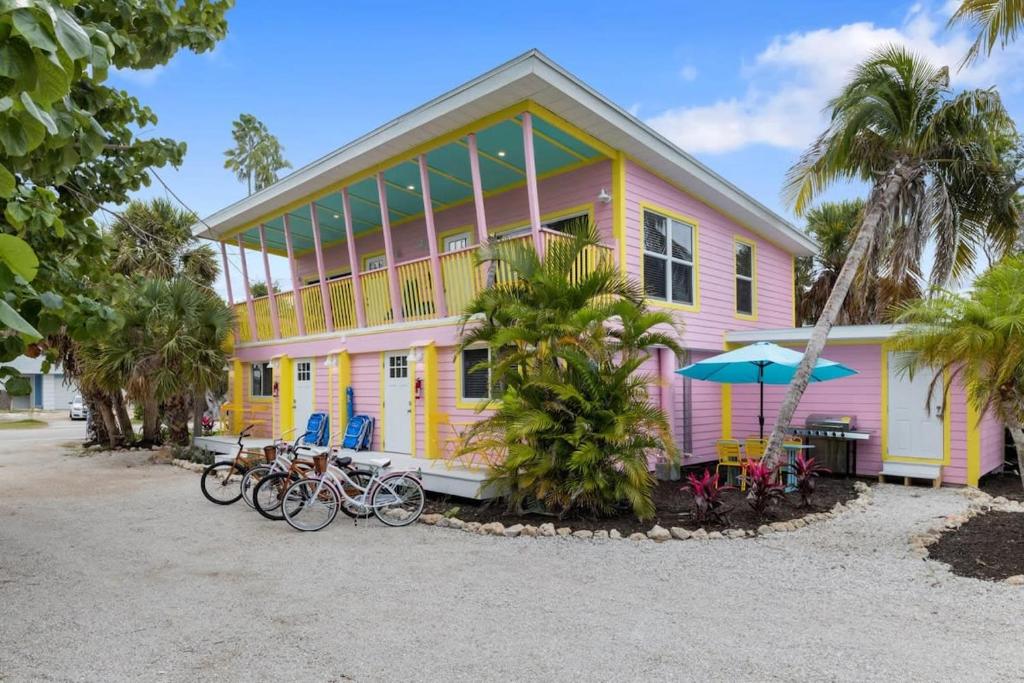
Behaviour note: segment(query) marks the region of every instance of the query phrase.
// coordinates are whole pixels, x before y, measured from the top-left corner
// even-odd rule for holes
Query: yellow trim
[[[249,394],[249,401],[255,403],[271,403],[276,399],[272,396],[257,396],[252,394],[252,387],[251,382],[252,376],[251,369],[254,363],[250,362],[244,364],[247,369],[246,377],[248,378]],[[257,361],[261,364],[264,363],[270,364],[271,361]],[[276,371],[272,372],[276,375]],[[276,342],[278,340],[272,340]]]
[[[367,272],[367,264],[368,260],[379,256],[385,256],[386,261],[386,252],[384,249],[380,249],[360,255],[361,263],[361,272]],[[385,268],[389,264],[385,263]],[[383,270],[382,268],[377,270]]]
[[[286,438],[289,433],[294,430],[294,410],[293,406],[294,396],[294,377],[291,358],[287,354],[273,357],[278,361],[278,413],[279,435]]]
[[[965,397],[966,407],[966,482],[968,486],[977,486],[981,475],[981,438],[980,425],[981,415],[969,397]]]
[[[243,363],[237,359],[233,359],[231,367],[229,381],[232,388],[233,403],[232,424],[232,431],[239,434],[243,428],[245,395],[244,394],[244,378]]]
[[[626,273],[628,265],[626,261],[627,257],[626,241],[625,237],[626,229],[626,168],[625,155],[618,151],[612,161],[612,186],[613,234],[616,240],[618,250],[619,268],[622,273]]]
[[[339,430],[343,436],[347,428],[347,388],[352,384],[351,373],[351,359],[350,354],[346,351],[340,351],[337,355],[338,385],[339,389]]]
[[[881,456],[882,462],[894,462],[899,463],[940,465],[944,467],[949,465],[951,461],[951,420],[952,406],[950,398],[950,375],[948,370],[944,371],[942,396],[943,402],[943,456],[941,461],[931,458],[911,456],[891,456],[888,452],[888,399],[889,393],[888,370],[888,355],[890,350],[886,344],[882,344],[880,369],[881,383]]]
[[[415,391],[417,368],[407,353],[406,357],[407,363],[407,377],[409,385],[410,425],[410,455],[415,456],[417,452],[417,440],[416,417],[417,411]]]
[[[448,237],[463,233],[469,233],[469,245],[475,245],[476,231],[474,224],[468,224],[446,230],[437,233],[437,245],[439,254],[444,254],[444,240]]]
[[[797,327],[798,316],[797,307],[796,280],[796,256],[791,254],[790,283],[790,293],[792,304],[792,327]]]
[[[734,233],[733,239],[734,245],[733,255],[734,269],[733,298],[734,298],[734,317],[739,320],[758,321],[758,295],[757,272],[757,245],[756,241],[750,239]],[[738,310],[738,301],[736,297],[736,280],[740,277],[737,270],[735,247],[736,244],[744,244],[751,247],[751,260],[752,268],[751,272],[752,294],[752,313],[743,313]]]
[[[721,438],[726,439],[732,438],[732,384],[720,384],[721,392]]]
[[[440,456],[438,441],[438,433],[440,421],[438,356],[436,345],[432,342],[423,348],[424,379],[424,455],[429,458],[436,458]]]
[[[656,299],[647,298],[648,304],[652,306],[690,312],[700,312],[700,297],[699,222],[696,218],[673,211],[661,206],[646,202],[641,202],[639,206],[641,217],[641,231],[643,224],[642,214],[646,210],[659,214],[691,226],[693,234],[693,286],[694,300],[692,304],[684,304]],[[641,290],[644,286],[644,269],[642,263],[639,269],[639,277]],[[669,234],[668,257],[671,258],[671,234]],[[640,239],[642,245],[643,239],[642,233]],[[641,255],[644,253],[641,246]]]
[[[346,265],[338,267],[325,271],[325,278],[329,283],[334,275],[341,275],[342,277],[352,275],[351,269],[346,263]],[[319,280],[319,273],[312,273],[302,277],[303,286],[308,286]]]
[[[521,176],[526,176],[525,170],[520,168],[500,157],[491,154],[478,148],[477,153],[479,157],[486,159],[491,162],[499,165]],[[468,144],[460,138],[454,142],[464,149],[468,149]]]
[[[474,410],[494,407],[500,402],[495,399],[464,399],[463,394],[462,369],[462,351],[460,350],[455,355],[454,370],[455,368],[455,403],[457,408],[461,409]],[[482,346],[475,346],[471,348],[482,348]]]
[[[380,370],[379,393],[379,424],[380,442],[381,450],[386,450],[386,445],[385,440],[386,436],[385,423],[385,406],[384,402],[385,388],[385,376],[387,369],[386,356],[387,352],[382,351],[380,354],[380,362],[379,366]]]

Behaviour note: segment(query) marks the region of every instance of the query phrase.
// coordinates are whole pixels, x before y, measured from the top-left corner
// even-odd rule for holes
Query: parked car
[[[69,404],[69,416],[71,420],[85,420],[88,416],[88,409],[82,397],[80,396],[75,396],[73,400]]]

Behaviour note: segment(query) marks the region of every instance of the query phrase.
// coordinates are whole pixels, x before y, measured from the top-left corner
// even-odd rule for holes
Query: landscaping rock
[[[806,526],[806,522],[802,519],[797,518],[790,522],[794,527],[798,529]]]
[[[746,536],[746,531],[741,529],[729,529],[726,534],[729,538],[734,539],[742,538]]]
[[[725,538],[721,532],[715,531],[709,532],[707,538],[710,540],[719,540]]]
[[[672,537],[679,540],[686,540],[691,537],[691,533],[687,529],[679,527],[671,527],[670,532]]]
[[[504,535],[507,537],[518,537],[522,532],[525,526],[521,524],[515,524],[504,529]]]
[[[774,522],[769,525],[773,531],[780,532],[784,532],[789,530],[787,523],[783,522]]]
[[[1004,580],[1004,583],[1015,586],[1024,586],[1024,574],[1021,574],[1008,577]]]
[[[708,533],[704,528],[699,528],[699,529],[691,533],[691,538],[698,540],[706,540],[710,537]]]
[[[573,532],[572,536],[576,538],[585,539],[592,539],[594,535],[593,531],[587,530],[579,530],[574,532]]]
[[[604,530],[597,530],[593,532],[593,538],[596,540],[606,540],[610,537],[608,531]]]
[[[663,542],[671,539],[672,537],[669,531],[659,525],[655,525],[652,529],[647,532],[647,537],[656,542]]]
[[[568,537],[572,532],[571,528],[567,527],[561,527],[556,530],[556,534],[561,537]]]
[[[525,525],[522,530],[521,535],[528,537],[536,537],[538,534],[538,530],[536,526],[530,525]]]
[[[763,524],[757,528],[757,533],[760,535],[766,535],[774,532],[771,527]]]
[[[643,541],[647,540],[647,536],[644,534],[639,532],[635,532],[629,535],[628,540],[635,541]]]
[[[488,525],[484,525],[490,527],[488,533],[495,536],[505,536],[505,528],[503,524],[499,522],[493,522]]]
[[[471,532],[479,532],[480,528],[481,528],[482,524],[478,522],[468,522],[463,528],[464,531]]]
[[[439,527],[446,528],[450,526],[450,520],[443,516],[436,521],[435,526]]]
[[[538,535],[544,537],[550,537],[555,536],[555,526],[551,523],[544,523],[538,527]]]
[[[616,540],[621,540],[623,537],[621,533],[616,529],[611,529],[608,533],[609,539]]]
[[[448,522],[448,526],[451,528],[460,529],[464,528],[465,524],[463,520],[453,517],[454,518],[449,518]]]

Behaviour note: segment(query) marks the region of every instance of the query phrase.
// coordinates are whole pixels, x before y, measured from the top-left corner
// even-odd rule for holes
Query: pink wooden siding
[[[982,474],[990,472],[1002,466],[1005,458],[1005,426],[990,413],[982,418],[980,427],[981,445],[981,467],[980,471]]]
[[[715,443],[721,436],[721,384],[692,380],[690,396],[691,410],[691,425],[692,457],[683,464],[693,464],[717,460]],[[683,377],[677,376],[675,387],[677,399],[676,405],[681,407],[677,410],[676,421],[679,427],[676,433],[682,435],[683,414],[682,416]],[[708,352],[693,352],[691,356],[690,362],[696,362],[715,354]]]
[[[689,348],[721,350],[723,330],[766,329],[789,327],[793,324],[792,259],[789,253],[743,228],[727,217],[687,193],[683,192],[634,163],[628,161],[626,172],[626,259],[630,273],[639,278],[642,271],[642,204],[650,204],[693,219],[697,223],[698,241],[697,247],[699,278],[697,285],[700,313],[679,311],[678,318],[685,326],[684,341]],[[753,321],[735,318],[734,297],[734,236],[745,238],[756,243],[756,263],[757,319]]]
[[[612,206],[598,202],[596,198],[602,188],[609,189],[611,182],[611,162],[606,160],[539,181],[540,213],[545,215],[586,204],[594,204],[595,222],[607,241],[612,242]],[[525,187],[519,187],[500,194],[485,198],[486,218],[490,229],[521,224],[528,225],[528,207]],[[424,219],[418,219],[392,226],[396,263],[428,256],[428,246]],[[434,214],[437,234],[463,227],[474,236],[476,219],[473,202],[468,202]],[[328,271],[348,268],[347,247],[342,243],[325,248],[325,266]],[[356,239],[358,257],[384,249],[383,233],[378,231]],[[307,253],[297,259],[298,271],[303,278],[315,278],[317,273],[315,253]]]

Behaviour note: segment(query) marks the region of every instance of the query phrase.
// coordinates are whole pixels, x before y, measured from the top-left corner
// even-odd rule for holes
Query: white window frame
[[[448,253],[458,251],[468,248],[472,243],[472,237],[470,231],[465,231],[448,235],[442,237],[442,253]]]
[[[250,380],[250,396],[253,398],[273,398],[273,368],[270,362],[254,362],[250,364],[249,378]],[[254,383],[254,378],[253,369],[258,366],[262,367],[260,393],[256,393]],[[271,373],[271,380],[269,393],[262,393],[265,388],[265,374],[269,369]]]
[[[698,299],[697,284],[698,280],[697,257],[697,245],[698,233],[696,224],[675,217],[667,213],[648,207],[642,208],[641,235],[642,257],[641,266],[641,273],[645,268],[643,261],[647,256],[654,257],[666,262],[665,289],[661,296],[652,295],[646,291],[646,282],[644,288],[645,296],[670,304],[683,307],[696,307]],[[666,252],[663,254],[647,250],[646,229],[646,213],[665,219],[667,223],[666,240]],[[677,301],[672,298],[672,268],[675,263],[690,267],[691,301]],[[673,222],[689,229],[691,234],[691,243],[690,247],[691,257],[690,261],[672,256],[672,234]]]
[[[386,254],[377,254],[377,255],[366,257],[364,261],[364,272],[370,272],[384,269],[387,267]]]
[[[751,319],[755,318],[757,310],[756,263],[756,243],[750,240],[736,236],[733,243],[734,267],[734,311],[737,318]],[[749,281],[751,294],[750,301],[751,307],[750,311],[741,311],[739,307],[738,281]],[[738,269],[738,249],[740,245],[750,248],[750,276],[742,275]]]

